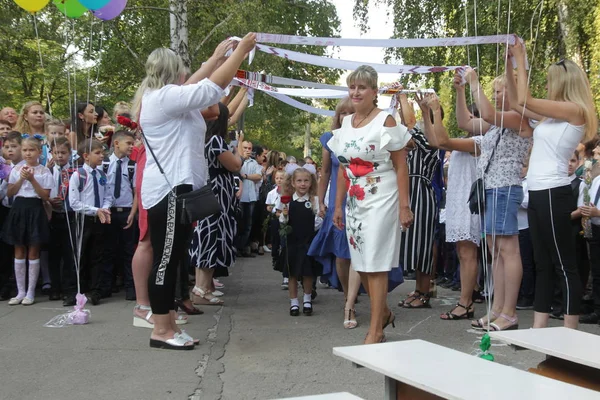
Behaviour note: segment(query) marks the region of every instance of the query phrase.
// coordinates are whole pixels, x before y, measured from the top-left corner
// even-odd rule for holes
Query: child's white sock
[[[290,299],[291,305],[291,307],[299,307],[299,302],[298,298],[292,298],[294,299]]]
[[[23,299],[26,295],[26,272],[27,274],[26,267],[26,259],[16,259],[15,257],[14,262],[15,276],[18,290],[17,297],[19,299]]]
[[[311,293],[307,294],[305,293],[303,296],[303,302],[313,303],[312,302]]]
[[[26,297],[29,299],[34,299],[35,295],[35,291],[40,271],[40,265],[39,258],[35,260],[29,260],[29,280],[27,293]]]

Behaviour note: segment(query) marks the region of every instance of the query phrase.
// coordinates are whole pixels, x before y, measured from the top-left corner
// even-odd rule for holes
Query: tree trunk
[[[190,67],[190,60],[188,46],[188,29],[187,6],[187,0],[169,0],[170,18],[170,26],[171,48],[181,56],[186,66]]]

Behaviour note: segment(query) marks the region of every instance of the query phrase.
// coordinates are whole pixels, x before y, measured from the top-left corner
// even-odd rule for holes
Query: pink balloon
[[[95,16],[100,19],[105,20],[110,20],[115,18],[122,13],[127,4],[127,0],[111,0],[108,4],[101,8],[97,10],[92,11]]]

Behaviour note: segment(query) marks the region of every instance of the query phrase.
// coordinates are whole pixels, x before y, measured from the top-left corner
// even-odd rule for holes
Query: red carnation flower
[[[356,197],[358,201],[364,200],[365,195],[365,191],[364,190],[361,186],[357,185],[352,185],[350,188],[349,193],[350,197]]]
[[[363,160],[359,158],[351,158],[350,163],[348,167],[351,171],[355,177],[361,177],[366,175],[374,171],[374,164],[370,162]]]
[[[346,168],[343,168],[343,175],[346,185],[346,190],[347,192],[350,188],[350,180],[347,174]]]
[[[285,196],[281,196],[281,198],[280,200],[282,204],[289,204],[291,202],[292,198],[292,196],[287,195]]]
[[[137,129],[138,125],[137,123],[126,117],[122,116],[118,116],[117,118],[117,122],[121,125],[129,128],[133,130]]]
[[[356,248],[356,244],[354,238],[355,237],[350,236],[349,242],[352,247],[355,248]]]

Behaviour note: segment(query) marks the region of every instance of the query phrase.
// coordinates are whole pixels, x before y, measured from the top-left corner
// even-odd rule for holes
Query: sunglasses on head
[[[558,65],[563,67],[566,72],[567,70],[567,68],[565,63],[565,59],[563,59],[561,60],[554,65]]]

